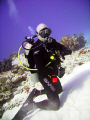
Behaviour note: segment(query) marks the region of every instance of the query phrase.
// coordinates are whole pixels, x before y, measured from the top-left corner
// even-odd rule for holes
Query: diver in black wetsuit
[[[30,38],[31,40],[29,48],[29,53],[25,55],[28,61],[31,74],[31,79],[35,78],[39,80],[39,81],[43,86],[44,89],[39,91],[35,88],[34,88],[25,102],[19,111],[15,116],[13,119],[14,120],[21,120],[30,113],[38,108],[46,110],[57,110],[61,107],[60,106],[59,94],[63,91],[62,86],[58,78],[57,79],[58,71],[58,67],[61,61],[59,57],[56,53],[55,51],[59,50],[61,55],[63,59],[65,55],[71,54],[71,51],[67,48],[59,43],[54,39],[50,37],[51,33],[51,29],[49,28],[44,24],[39,24],[36,29],[37,34],[38,38],[39,39],[35,42],[34,43],[32,38]],[[34,97],[41,95],[43,94],[46,94],[48,99],[40,102],[35,102],[33,101]]]
[[[51,29],[49,28],[44,24],[39,24],[36,29],[37,35],[38,35],[38,39],[33,45],[31,48],[31,49],[27,58],[31,69],[33,69],[35,68],[39,70],[35,71],[31,71],[31,72],[33,75],[36,71],[38,74],[39,80],[42,85],[43,85],[44,89],[44,90],[39,91],[35,89],[31,92],[32,98],[36,95],[45,94],[47,95],[48,99],[41,102],[35,103],[35,105],[39,108],[49,110],[58,110],[60,106],[59,94],[63,91],[62,88],[61,84],[57,77],[58,73],[58,67],[57,67],[60,63],[60,59],[56,53],[55,54],[55,50],[59,50],[63,58],[65,54],[66,55],[71,54],[71,51],[67,48],[59,43],[54,39],[50,37],[51,33]]]

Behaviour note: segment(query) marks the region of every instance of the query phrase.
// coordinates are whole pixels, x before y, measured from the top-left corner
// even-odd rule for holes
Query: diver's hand
[[[71,56],[72,52],[72,51],[68,49],[66,51],[66,55],[69,55],[70,54]]]
[[[72,51],[70,49],[66,48],[62,51],[62,55],[71,55],[72,53]]]
[[[63,59],[65,59],[65,55],[71,55],[72,53],[72,51],[68,49],[63,50],[65,51],[61,51],[61,55]]]

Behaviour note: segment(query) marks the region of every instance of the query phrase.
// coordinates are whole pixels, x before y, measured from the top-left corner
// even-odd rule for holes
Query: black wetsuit
[[[47,95],[48,99],[49,100],[45,100],[41,102],[35,104],[39,107],[38,108],[50,110],[55,110],[59,109],[60,105],[60,102],[58,94],[60,94],[62,91],[62,87],[60,81],[57,79],[58,71],[57,65],[61,64],[60,63],[60,58],[56,55],[55,50],[59,50],[61,55],[63,56],[66,55],[71,54],[71,51],[67,48],[59,43],[54,39],[52,38],[48,38],[50,39],[45,42],[41,42],[43,41],[37,40],[33,45],[33,46],[30,51],[28,57],[28,62],[30,66],[31,69],[35,68],[39,70],[35,71],[31,71],[31,73],[37,72],[39,76],[40,83],[43,85],[44,89],[43,91],[42,89],[42,93],[45,93]],[[52,77],[56,78],[54,82]],[[54,58],[52,59],[49,57],[53,56]]]

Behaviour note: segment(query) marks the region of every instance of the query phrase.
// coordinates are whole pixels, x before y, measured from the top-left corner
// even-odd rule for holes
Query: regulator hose
[[[18,58],[19,62],[23,68],[27,69],[28,70],[35,70],[33,71],[37,70],[39,69],[32,69],[27,67],[23,65],[20,59],[20,52],[23,46],[24,50],[25,49],[24,45],[27,43],[33,42],[35,41],[30,41],[30,39],[25,41],[24,41],[20,47],[18,51]],[[38,36],[36,35],[35,34],[32,38],[32,39]],[[25,50],[29,50],[31,49],[27,49]]]

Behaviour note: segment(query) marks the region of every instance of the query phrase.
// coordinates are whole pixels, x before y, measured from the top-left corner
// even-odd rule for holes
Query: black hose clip
[[[30,50],[26,48],[24,46],[25,43],[29,43],[33,45],[34,41],[34,38],[38,36],[37,35],[33,35],[35,36],[29,37],[25,36],[25,40],[26,39],[22,44],[22,47],[27,50]]]

